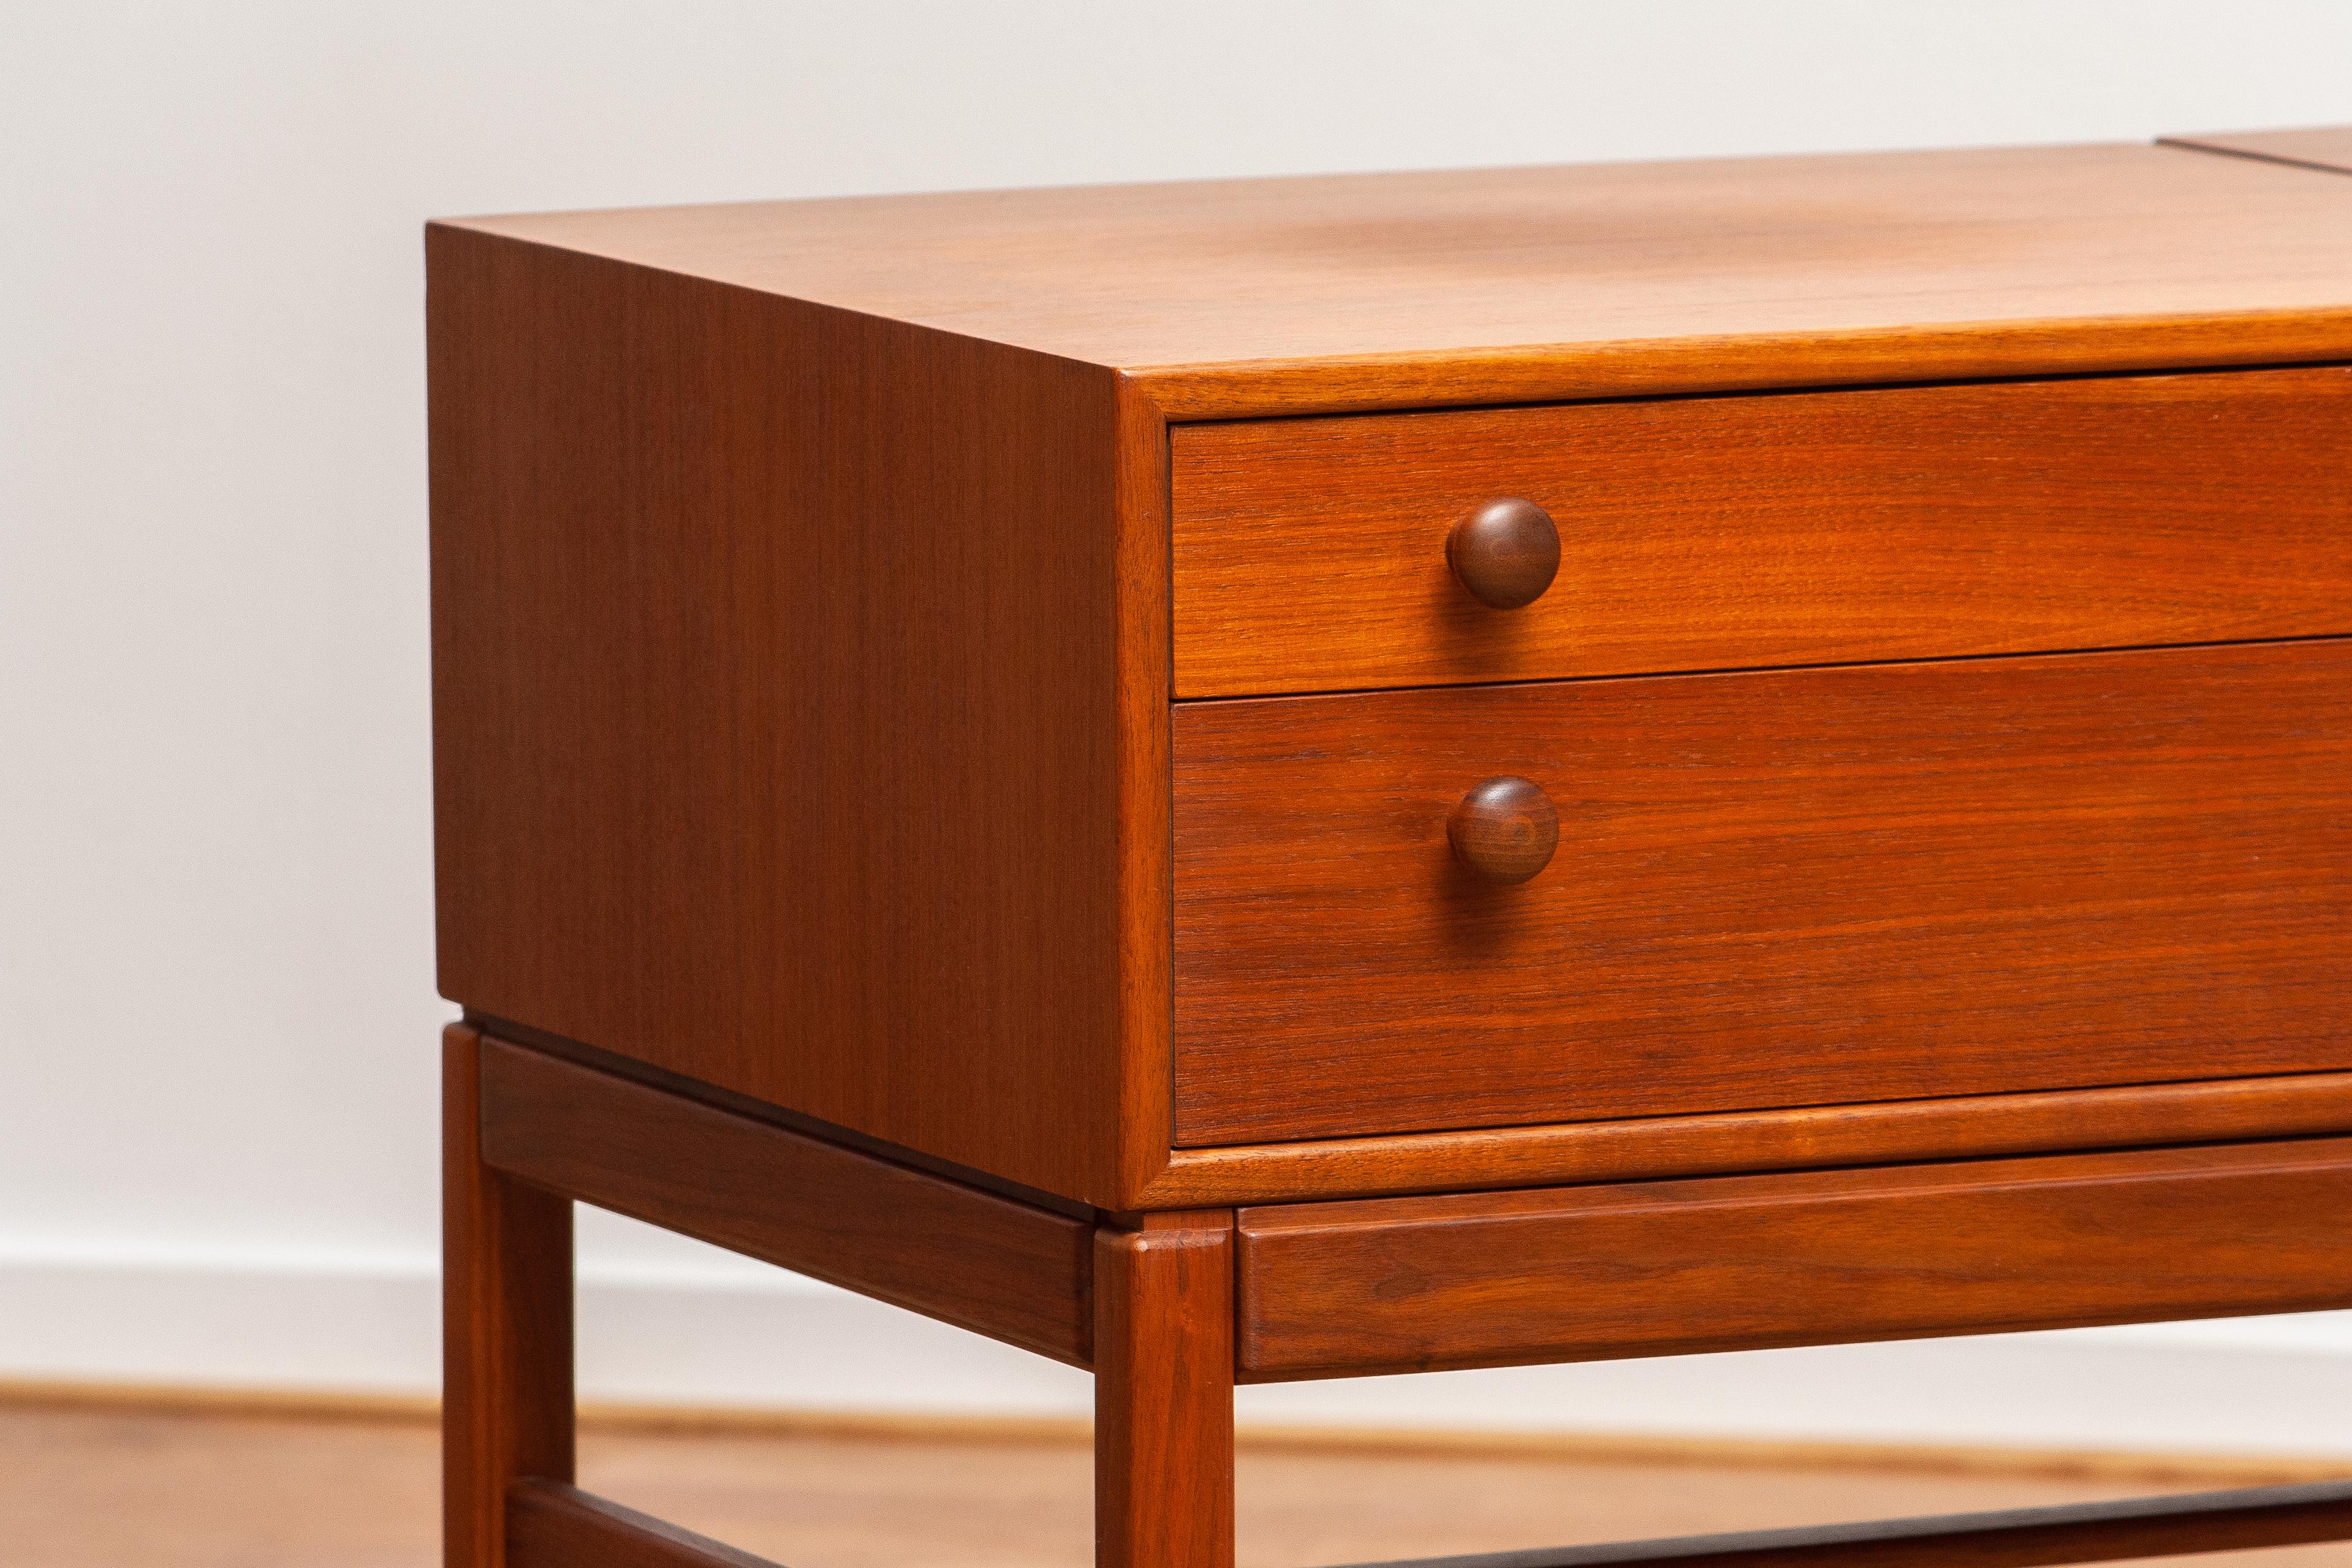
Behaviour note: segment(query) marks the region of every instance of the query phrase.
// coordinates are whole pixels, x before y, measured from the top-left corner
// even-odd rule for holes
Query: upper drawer
[[[2116,647],[2352,632],[2352,370],[2334,367],[1655,401],[1179,426],[1172,431],[1174,686],[1186,697]],[[1455,523],[1492,499],[1532,501],[1555,521],[1560,562],[1551,587],[1524,609],[1490,610],[1448,569],[1447,538]]]

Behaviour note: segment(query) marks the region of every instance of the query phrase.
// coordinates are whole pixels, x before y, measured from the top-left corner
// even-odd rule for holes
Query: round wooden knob
[[[1523,883],[1539,873],[1551,860],[1558,842],[1558,814],[1541,788],[1519,776],[1502,776],[1486,779],[1463,797],[1448,818],[1448,836],[1456,858],[1469,870],[1486,880],[1506,883]]]
[[[1525,499],[1511,497],[1489,501],[1455,524],[1447,538],[1447,559],[1455,577],[1474,597],[1493,609],[1516,609],[1532,602],[1550,586],[1558,571],[1561,551],[1558,529],[1547,510]]]

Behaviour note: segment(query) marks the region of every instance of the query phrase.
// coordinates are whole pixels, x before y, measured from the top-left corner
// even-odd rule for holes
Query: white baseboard
[[[1243,1419],[1314,1425],[1972,1445],[2178,1453],[2352,1457],[2352,1312],[2309,1316],[1314,1383],[1243,1390]],[[437,1283],[428,1259],[85,1257],[21,1252],[0,1258],[0,1378],[426,1395],[438,1384]],[[609,1403],[989,1416],[1083,1416],[1091,1393],[1086,1375],[809,1281],[741,1267],[688,1268],[638,1262],[582,1269],[578,1352],[582,1397]]]

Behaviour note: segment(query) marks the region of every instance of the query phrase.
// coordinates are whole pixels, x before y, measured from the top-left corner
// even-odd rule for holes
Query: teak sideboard
[[[447,1545],[451,1568],[718,1568],[752,1560],[572,1487],[570,1205],[595,1203],[1094,1370],[1103,1568],[1218,1568],[1231,1562],[1234,1383],[2352,1306],[2352,130],[2098,146],[1289,179],[599,212],[449,221],[427,230],[439,985],[466,1015],[446,1032]],[[1515,1554],[1516,1564],[2030,1564],[2352,1537],[2352,1485]]]

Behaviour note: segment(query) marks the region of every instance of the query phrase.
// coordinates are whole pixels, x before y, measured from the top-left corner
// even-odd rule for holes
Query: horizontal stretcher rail
[[[2352,1307],[2352,1139],[2337,1137],[1463,1195],[1242,1208],[1238,1216],[1238,1375],[1247,1383],[1472,1366],[1580,1361]]]
[[[1609,1568],[1621,1564],[1660,1564],[1674,1568],[2023,1568],[2314,1543],[2352,1539],[2352,1479],[2088,1504],[1428,1559],[1366,1565],[1361,1568]]]
[[[507,1562],[509,1568],[777,1568],[773,1563],[567,1485],[541,1479],[518,1482],[507,1494]]]
[[[497,1040],[484,1040],[481,1053],[481,1151],[485,1163],[532,1185],[877,1298],[1071,1364],[1086,1367],[1091,1357],[1093,1225],[569,1060]]]

